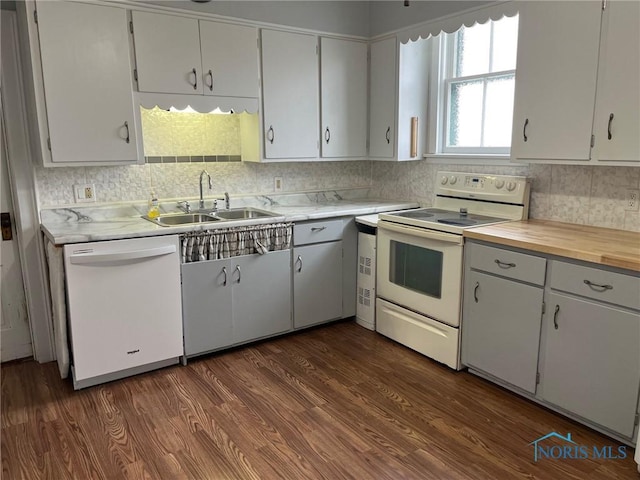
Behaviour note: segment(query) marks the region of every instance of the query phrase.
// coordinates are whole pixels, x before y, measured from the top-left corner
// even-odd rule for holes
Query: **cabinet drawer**
[[[572,293],[597,300],[634,309],[640,310],[640,278],[629,275],[611,272],[606,270],[553,260],[551,264],[551,276],[550,285],[552,289]]]
[[[509,250],[481,245],[473,243],[468,243],[465,248],[466,262],[469,267],[502,276],[538,285],[544,285],[545,280],[546,260],[547,259],[526,254],[514,252]]]
[[[313,222],[300,223],[294,224],[293,234],[294,246],[338,240],[342,239],[343,227],[343,222],[341,218],[334,220],[329,220]]]

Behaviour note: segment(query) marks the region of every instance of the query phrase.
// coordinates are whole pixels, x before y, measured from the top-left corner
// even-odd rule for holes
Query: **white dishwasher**
[[[183,351],[179,240],[178,236],[166,236],[64,245],[64,259],[74,388],[78,389],[177,363]]]

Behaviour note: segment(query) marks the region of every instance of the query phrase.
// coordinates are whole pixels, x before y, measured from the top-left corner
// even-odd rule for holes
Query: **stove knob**
[[[441,183],[442,185],[446,185],[448,181],[448,177],[444,176],[443,178],[442,176]]]
[[[507,189],[508,191],[512,191],[515,190],[516,186],[516,183],[512,181],[511,181],[507,183]]]
[[[449,183],[452,185],[454,185],[457,181],[457,177],[455,176],[451,176],[449,179]]]
[[[503,179],[497,179],[495,183],[495,185],[497,189],[501,189],[504,185],[504,183],[505,183]]]

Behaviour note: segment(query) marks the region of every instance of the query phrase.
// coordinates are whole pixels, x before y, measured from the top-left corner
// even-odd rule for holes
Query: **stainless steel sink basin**
[[[171,226],[191,224],[196,224],[216,222],[223,220],[209,214],[199,213],[171,213],[169,214],[163,214],[153,219],[145,215],[143,218],[161,226]]]
[[[279,215],[266,211],[257,209],[250,207],[243,207],[241,208],[234,208],[234,209],[218,211],[214,213],[215,216],[225,220],[230,220],[253,219],[258,218],[275,217]]]

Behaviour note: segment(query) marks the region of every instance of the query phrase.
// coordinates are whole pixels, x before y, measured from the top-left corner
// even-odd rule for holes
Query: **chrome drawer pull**
[[[328,227],[324,226],[322,227],[312,227],[311,230],[313,232],[319,232],[324,230]]]
[[[554,326],[554,327],[557,331],[559,327],[557,317],[560,310],[560,309],[559,305],[556,305],[553,318]]]
[[[515,263],[511,263],[503,262],[498,259],[495,259],[495,263],[501,268],[505,269],[509,268],[513,268],[517,266],[516,265]]]
[[[238,273],[238,279],[237,283],[240,284],[241,282],[241,270],[239,266],[240,265],[236,265],[235,271],[239,272]]]
[[[478,303],[479,299],[478,301],[477,291],[479,287],[479,282],[476,282],[473,294],[474,296],[475,303]]]
[[[604,292],[604,291],[613,289],[613,286],[608,284],[597,284],[585,279],[583,282],[592,289],[596,291]]]
[[[227,268],[225,267],[223,267],[222,272],[224,275],[224,277],[223,286],[227,286]]]
[[[299,267],[297,271],[300,273],[302,271],[303,265],[303,261],[301,256],[299,254],[296,261],[296,263],[299,263]]]

